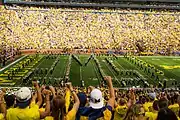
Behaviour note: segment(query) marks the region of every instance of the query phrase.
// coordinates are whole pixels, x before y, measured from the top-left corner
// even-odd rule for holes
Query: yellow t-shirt
[[[146,112],[151,112],[152,110],[153,103],[151,102],[146,102],[143,106]]]
[[[123,120],[124,117],[127,111],[127,106],[126,105],[122,106],[118,105],[115,109],[114,118],[114,120]]]
[[[70,110],[72,111],[69,111],[65,118],[65,120],[75,120],[76,118],[76,112],[78,112],[74,109]],[[46,116],[44,120],[53,120],[55,119],[51,116],[47,116],[47,118]],[[46,109],[41,109],[41,111],[44,111]]]
[[[65,120],[75,120],[76,118],[76,114],[77,110],[73,109],[70,111],[69,111],[65,118]]]
[[[30,108],[29,106],[23,109],[17,108],[19,107],[15,108],[11,108],[7,110],[7,112],[6,119],[9,120],[38,120],[40,119],[39,106],[34,104],[34,106],[33,104]]]
[[[156,120],[157,119],[158,111],[156,112],[146,112],[145,115],[148,119],[149,120]]]
[[[0,120],[5,120],[4,117],[4,116],[1,112],[0,114]]]
[[[179,105],[177,104],[172,104],[174,105],[169,105],[168,108],[171,109],[178,117],[179,111]]]

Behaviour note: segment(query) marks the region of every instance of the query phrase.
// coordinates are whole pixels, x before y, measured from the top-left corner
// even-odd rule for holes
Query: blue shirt
[[[112,107],[110,106],[105,106],[99,109],[94,109],[91,107],[81,107],[79,108],[77,113],[76,116],[76,120],[80,120],[80,117],[83,116],[88,117],[88,120],[95,120],[99,118],[104,117],[104,111],[108,110],[108,112],[109,110],[112,116]]]

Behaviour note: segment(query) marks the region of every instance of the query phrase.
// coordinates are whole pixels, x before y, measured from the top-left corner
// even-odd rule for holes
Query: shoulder
[[[105,106],[103,109],[105,110],[103,110],[104,120],[110,120],[112,117],[112,107],[108,105],[109,106]]]

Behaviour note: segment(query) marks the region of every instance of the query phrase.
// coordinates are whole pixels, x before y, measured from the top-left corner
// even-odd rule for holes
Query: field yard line
[[[63,70],[63,72],[64,70],[63,79],[66,73],[66,69],[68,61],[68,57],[65,62],[64,61],[65,65]],[[61,73],[62,72],[62,68],[60,72]]]
[[[59,54],[57,57],[51,65],[50,68],[47,73],[44,77],[44,78],[48,76],[50,72],[50,70],[53,64],[59,57]],[[59,60],[58,62],[60,62]],[[54,73],[54,70],[53,71]]]
[[[0,72],[13,65],[21,60],[27,56],[29,55],[26,55],[22,57],[13,62],[1,69],[0,68]]]
[[[62,65],[60,65],[59,72],[60,75],[59,78],[62,78],[61,74],[62,72],[63,71],[66,71],[64,70],[65,69],[67,62],[67,58],[63,63],[62,61],[62,59],[64,59],[63,57],[61,60],[61,56],[59,56],[60,60],[59,58],[59,62],[60,64],[64,63],[62,64],[66,64],[64,65],[64,69],[63,68]],[[63,73],[63,77],[64,79],[64,76],[65,72]]]
[[[84,80],[82,78],[82,70],[80,65],[80,80]]]
[[[119,84],[120,86],[120,84],[117,78],[114,74],[112,70],[111,70],[107,64],[105,64],[108,69],[110,70],[113,75],[115,79]]]
[[[102,78],[99,79],[100,75],[99,77],[98,74],[95,63],[94,62],[96,61],[92,60],[94,61],[89,61],[92,62],[95,73],[96,76],[98,80],[99,86],[101,81],[100,79]]]
[[[126,69],[116,61],[115,61],[119,67],[120,66],[124,71]]]

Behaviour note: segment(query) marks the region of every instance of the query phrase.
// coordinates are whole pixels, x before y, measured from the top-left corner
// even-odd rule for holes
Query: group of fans
[[[7,10],[0,6],[0,15],[1,31],[3,42],[8,46],[13,46],[14,48],[27,49],[48,49],[50,48],[54,49],[59,48],[84,48],[88,49],[92,48],[103,49],[135,50],[140,50],[146,52],[161,53],[163,54],[167,52],[176,52],[180,50],[179,35],[180,30],[179,17],[179,12],[153,11],[127,10],[108,10],[104,9],[100,10],[70,9],[57,8],[59,9],[52,8],[24,7],[18,7],[12,8],[13,10]]]
[[[66,83],[64,87],[57,87],[41,85],[41,87],[36,81],[32,81],[34,88],[22,87],[18,90],[10,90],[9,88],[5,89],[5,88],[1,89],[0,98],[0,108],[1,112],[0,116],[0,120],[5,120],[3,119],[12,120],[38,120],[42,119],[47,120],[102,120],[100,119],[107,120],[179,120],[179,110],[180,98],[178,90],[161,90],[154,88],[146,90],[140,89],[133,89],[125,90],[113,88],[112,81],[110,76],[105,76],[104,79],[106,81],[108,88],[102,87],[96,87],[90,86],[86,88],[73,87],[71,83]]]

